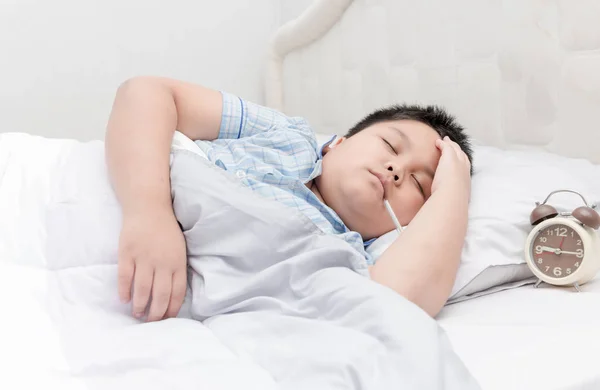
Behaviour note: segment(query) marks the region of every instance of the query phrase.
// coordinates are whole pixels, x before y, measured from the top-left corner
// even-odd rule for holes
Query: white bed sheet
[[[439,315],[439,322],[446,331],[456,351],[481,385],[484,390],[542,390],[583,390],[600,389],[600,275],[581,288],[582,292],[578,293],[571,288],[558,288],[543,284],[537,289],[530,285],[447,306]]]

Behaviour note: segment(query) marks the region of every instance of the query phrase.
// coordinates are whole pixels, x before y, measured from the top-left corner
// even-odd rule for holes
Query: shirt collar
[[[373,238],[369,240],[363,242],[364,247],[366,248],[372,244],[376,239],[377,241],[377,238]]]
[[[323,144],[320,148],[318,154],[319,159],[322,159],[323,157],[323,149],[331,143],[337,136],[335,134],[331,139]]]
[[[307,180],[307,182],[316,178],[320,176],[322,172],[322,166],[323,152],[324,148],[332,142],[336,137],[334,134],[331,139],[323,144],[318,150],[317,155],[318,157],[314,167],[312,171]]]

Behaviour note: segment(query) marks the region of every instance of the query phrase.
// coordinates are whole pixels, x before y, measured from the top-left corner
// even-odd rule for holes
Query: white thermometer
[[[403,231],[403,228],[396,217],[387,199],[383,201],[385,202],[384,203],[386,208],[399,234],[400,233]]]

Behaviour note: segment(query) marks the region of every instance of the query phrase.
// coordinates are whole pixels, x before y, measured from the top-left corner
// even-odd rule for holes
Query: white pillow
[[[589,203],[600,204],[600,165],[595,165],[586,160],[570,158],[535,150],[503,150],[492,147],[474,145],[474,157],[471,201],[469,209],[469,224],[461,262],[448,304],[533,282],[536,280],[525,264],[524,253],[524,243],[531,228],[529,216],[537,201],[542,202],[550,192],[559,189],[570,189],[580,192]],[[560,193],[552,196],[548,202],[561,211],[571,211],[576,207],[583,204],[581,198],[574,194]],[[397,232],[390,232],[373,242],[368,250],[376,259],[397,237]]]

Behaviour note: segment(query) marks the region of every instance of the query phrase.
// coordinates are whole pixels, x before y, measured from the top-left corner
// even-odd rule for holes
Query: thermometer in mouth
[[[403,227],[401,226],[392,209],[387,199],[385,199],[384,202],[386,208],[395,226],[398,233],[401,233],[403,231]]]

